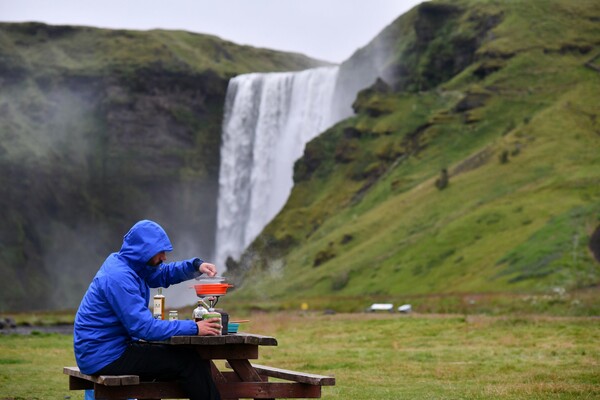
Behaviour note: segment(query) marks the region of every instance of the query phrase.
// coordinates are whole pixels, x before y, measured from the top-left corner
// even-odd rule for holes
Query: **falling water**
[[[302,156],[305,144],[335,122],[331,118],[331,106],[338,67],[323,67],[299,72],[275,73],[254,73],[237,76],[230,81],[227,92],[222,137],[216,244],[216,260],[222,267],[228,255],[238,260],[241,254],[285,204],[293,185],[293,163]]]

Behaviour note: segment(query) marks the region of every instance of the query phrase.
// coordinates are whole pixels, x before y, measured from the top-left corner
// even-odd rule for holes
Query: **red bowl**
[[[209,295],[222,295],[226,294],[228,288],[234,286],[229,284],[197,284],[199,285],[194,285],[194,287],[198,296]]]

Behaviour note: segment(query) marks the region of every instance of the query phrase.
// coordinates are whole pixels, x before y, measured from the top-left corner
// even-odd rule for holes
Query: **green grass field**
[[[262,348],[258,362],[262,364],[314,373],[336,375],[336,387],[323,387],[323,399],[587,399],[600,398],[600,325],[597,318],[579,317],[461,315],[457,314],[348,314],[326,315],[314,313],[256,313],[248,315],[250,323],[243,325],[241,330],[276,336],[279,346]],[[73,365],[72,336],[53,334],[34,334],[23,336],[0,336],[0,399],[83,399],[83,392],[68,391],[68,378],[62,374],[62,366]]]

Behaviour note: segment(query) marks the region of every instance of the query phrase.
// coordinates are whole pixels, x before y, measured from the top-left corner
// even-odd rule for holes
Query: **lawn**
[[[291,313],[255,313],[248,316],[251,321],[241,326],[243,330],[276,336],[279,346],[262,348],[258,363],[308,372],[335,375],[337,383],[335,387],[323,387],[323,398],[330,399],[583,399],[600,398],[600,325],[597,318],[581,317],[452,315],[446,314],[343,314]],[[62,373],[62,366],[73,365],[72,336],[53,334],[33,334],[25,336],[9,335],[0,336],[0,399],[82,399],[82,392],[69,392],[67,378]]]

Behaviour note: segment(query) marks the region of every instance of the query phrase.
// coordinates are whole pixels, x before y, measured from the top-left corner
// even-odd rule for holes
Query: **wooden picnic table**
[[[277,346],[277,340],[273,337],[241,332],[236,334],[216,336],[175,336],[159,343],[171,345],[189,347],[191,351],[196,351],[202,359],[210,360],[212,375],[223,400],[247,398],[254,399],[298,398],[321,398],[321,386],[336,385],[334,377],[294,371],[254,364],[249,361],[258,359],[260,346]],[[65,367],[63,371],[70,378],[70,389],[77,390],[94,388],[96,399],[125,399],[130,398],[145,399],[186,398],[177,382],[142,382],[136,375],[118,376],[93,376],[82,374],[76,367]],[[227,360],[226,364],[231,370],[219,370],[213,360]],[[279,379],[276,381],[269,381],[269,377]]]

